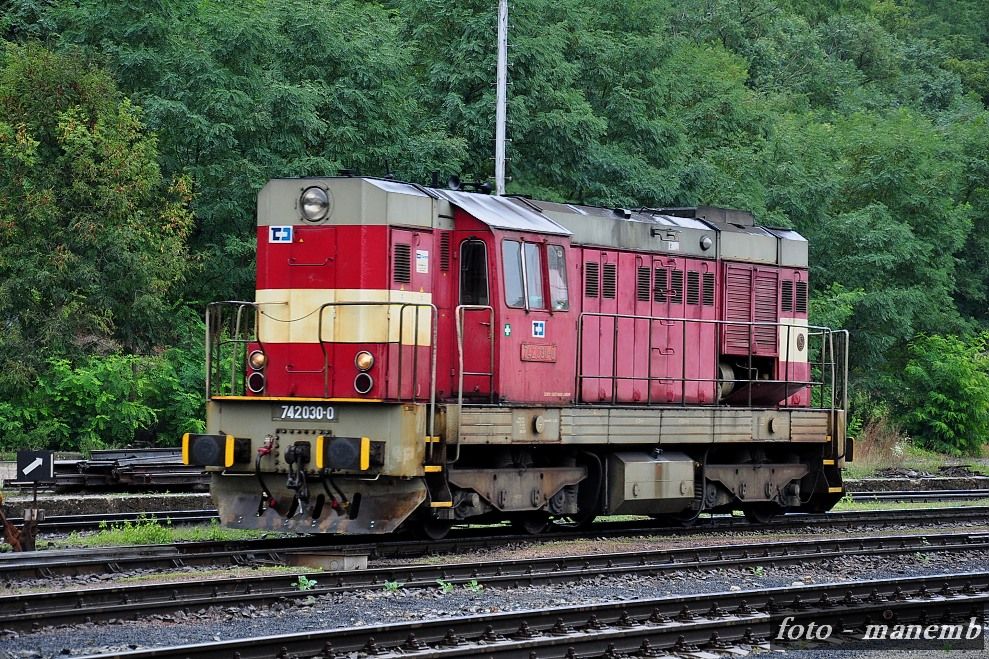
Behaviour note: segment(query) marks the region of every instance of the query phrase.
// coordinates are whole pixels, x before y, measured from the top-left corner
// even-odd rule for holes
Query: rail
[[[619,404],[618,382],[646,382],[646,398],[641,404],[653,404],[653,384],[679,383],[680,387],[679,405],[688,406],[688,384],[707,385],[715,392],[710,403],[715,406],[729,405],[728,397],[734,392],[746,390],[746,405],[752,407],[755,389],[775,385],[783,388],[777,403],[782,407],[791,407],[790,398],[804,389],[810,389],[809,405],[821,409],[847,409],[848,332],[824,327],[776,322],[749,322],[706,319],[693,319],[611,313],[584,312],[578,319],[576,389],[581,403],[603,402],[583,400],[585,381],[608,381],[611,391],[610,404]],[[646,361],[646,375],[636,375],[634,366],[627,374],[619,371],[619,321],[647,322]],[[688,377],[688,328],[699,328],[713,325],[712,347],[714,368],[713,377]],[[609,373],[588,373],[585,368],[584,339],[587,321],[600,318],[598,333],[610,332],[612,345]],[[751,377],[742,377],[733,369],[730,377],[721,371],[723,356],[721,348],[723,333],[729,327],[745,327],[749,342],[744,369]],[[679,325],[679,377],[668,372],[658,375],[653,372],[655,350],[662,350],[665,356],[675,356],[676,347],[653,347],[654,328],[658,325],[672,332]],[[755,330],[761,327],[772,327],[778,335],[783,329],[782,354],[754,355]],[[798,379],[791,371],[792,365],[803,363],[790,361],[794,332],[800,332],[804,337],[807,357],[807,378]],[[782,378],[752,377],[757,372],[755,360],[767,357],[778,357],[783,369]],[[692,407],[699,401],[690,401]],[[633,352],[639,348],[633,344]]]

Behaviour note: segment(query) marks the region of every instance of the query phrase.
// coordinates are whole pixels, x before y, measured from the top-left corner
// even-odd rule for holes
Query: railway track
[[[617,522],[602,522],[585,531],[562,528],[537,536],[505,534],[505,527],[487,527],[465,528],[440,541],[414,541],[406,538],[370,541],[367,536],[344,536],[328,539],[312,536],[215,543],[204,542],[93,549],[52,550],[17,554],[0,554],[0,581],[157,569],[162,570],[199,566],[284,565],[288,553],[318,549],[369,555],[370,559],[393,558],[414,558],[433,554],[469,552],[478,548],[526,542],[537,542],[595,537],[650,536],[663,537],[741,529],[842,528],[959,524],[964,523],[989,523],[989,505],[969,507],[901,510],[853,511],[815,515],[788,515],[767,524],[751,524],[742,518],[725,516],[699,520],[697,525],[686,529],[642,525],[641,521]]]
[[[969,490],[938,490],[916,491],[891,491],[857,492],[851,493],[852,501],[869,502],[892,501],[915,502],[965,501],[983,499],[989,499],[989,489],[971,489]]]
[[[742,544],[545,558],[376,568],[368,570],[300,574],[317,582],[319,586],[302,592],[293,584],[298,575],[285,574],[153,584],[99,587],[0,597],[0,629],[26,630],[34,627],[153,615],[184,609],[265,604],[347,591],[384,588],[387,583],[406,588],[434,588],[439,580],[457,585],[476,581],[488,586],[516,587],[577,581],[581,579],[632,574],[649,576],[743,566],[752,568],[845,559],[851,556],[877,556],[979,552],[989,551],[989,533],[945,534],[847,538],[832,540],[807,540],[758,544]]]
[[[793,616],[795,620],[829,621],[843,629],[890,617],[900,622],[965,619],[976,611],[978,616],[989,601],[989,572],[832,583],[626,601],[460,617],[415,622],[322,630],[189,645],[143,649],[111,655],[125,659],[181,657],[187,659],[228,657],[255,659],[302,657],[328,658],[380,654],[389,656],[530,658],[535,657],[615,656],[632,651],[642,656],[661,656],[669,652],[688,653],[724,651],[734,648],[770,647],[766,641],[771,617]],[[89,655],[83,659],[94,659],[108,655]]]
[[[97,514],[50,516],[39,524],[39,531],[65,533],[75,531],[97,530],[107,525],[137,523],[143,520],[155,520],[160,523],[176,525],[209,523],[219,519],[215,509],[183,510],[152,512],[126,512]],[[781,526],[807,524],[841,524],[859,517],[866,520],[889,514],[896,518],[918,515],[923,519],[933,519],[944,514],[944,509],[918,509],[911,511],[870,511],[834,512],[822,514],[793,513],[774,519],[770,524]],[[874,492],[852,493],[853,501],[911,500],[920,501],[965,500],[989,498],[989,490],[906,492]],[[709,526],[719,528],[748,525],[743,518],[724,515],[701,517],[695,527]],[[970,508],[978,514],[981,509],[989,510],[989,506]],[[19,525],[24,521],[20,518],[10,518],[11,522]],[[610,523],[601,521],[598,526]]]

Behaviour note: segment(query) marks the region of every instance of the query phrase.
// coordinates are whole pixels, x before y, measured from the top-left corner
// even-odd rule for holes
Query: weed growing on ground
[[[311,590],[319,583],[314,579],[310,579],[304,575],[299,575],[296,580],[292,585],[302,592]]]
[[[477,579],[473,579],[463,585],[464,588],[470,592],[476,594],[481,592],[485,587],[476,580]]]
[[[387,592],[396,592],[404,585],[397,581],[386,581],[384,585],[384,590]]]
[[[446,594],[451,593],[455,588],[454,584],[448,581],[441,579],[437,579],[436,581],[442,594]]]

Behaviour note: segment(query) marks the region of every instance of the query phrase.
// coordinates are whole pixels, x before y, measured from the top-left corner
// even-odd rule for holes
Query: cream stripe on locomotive
[[[429,346],[431,342],[432,322],[432,309],[428,306],[402,308],[404,304],[430,305],[431,293],[374,289],[262,289],[256,291],[256,300],[259,305],[258,337],[262,342],[281,343],[315,343],[319,341],[343,343],[398,343],[401,328],[403,345]],[[333,302],[365,302],[367,306],[322,306]],[[416,337],[416,309],[419,313],[418,332]],[[320,337],[320,316],[322,324]]]
[[[799,362],[804,363],[808,361],[808,347],[809,339],[807,327],[808,323],[807,319],[779,317],[778,352],[780,361]]]

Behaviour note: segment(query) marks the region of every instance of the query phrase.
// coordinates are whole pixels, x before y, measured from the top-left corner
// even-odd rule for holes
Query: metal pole
[[[499,0],[498,29],[496,112],[495,161],[495,195],[502,196],[505,192],[505,171],[507,100],[508,0]]]

